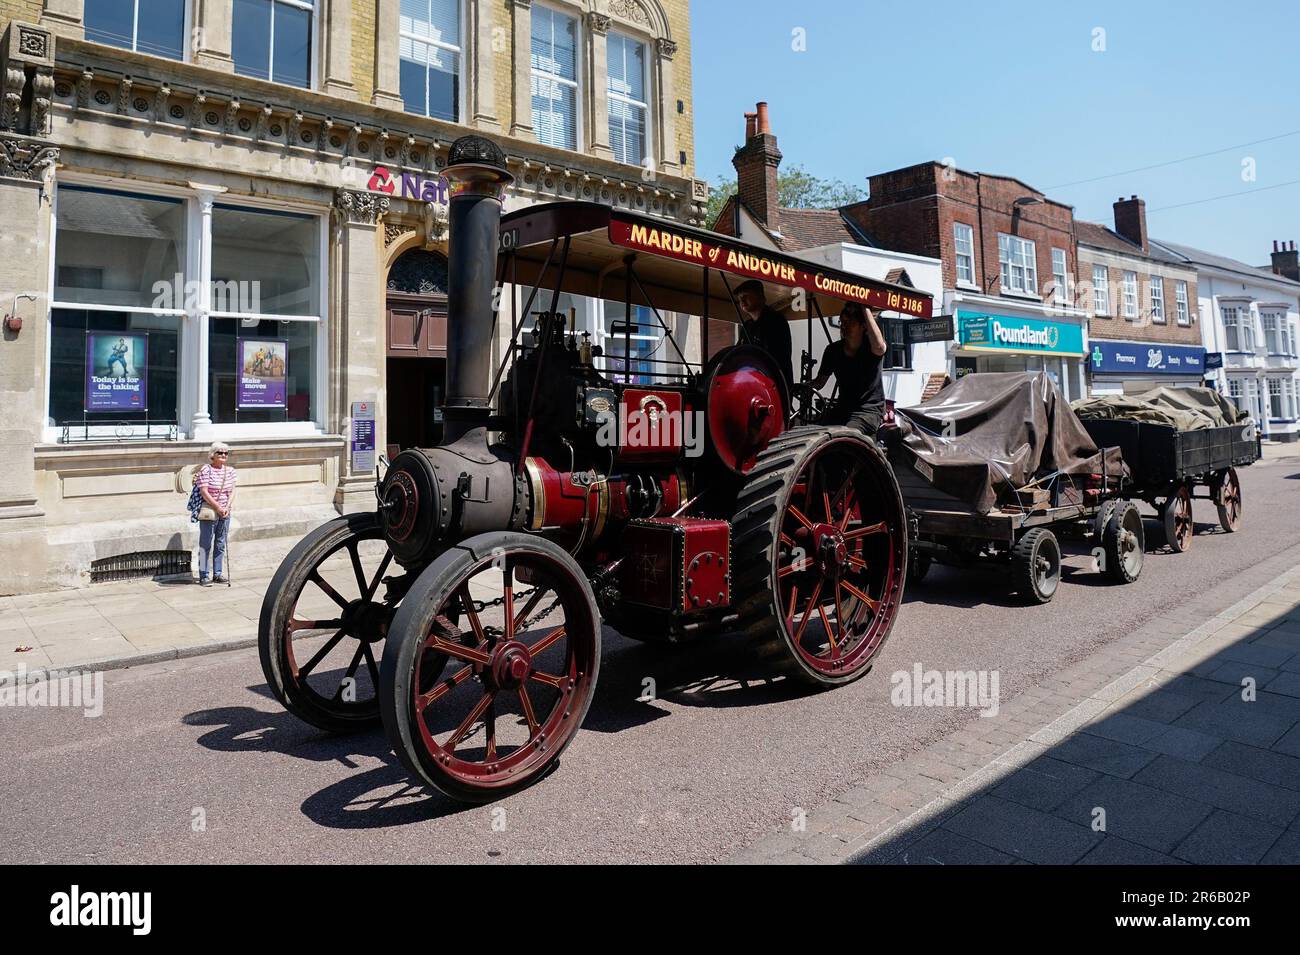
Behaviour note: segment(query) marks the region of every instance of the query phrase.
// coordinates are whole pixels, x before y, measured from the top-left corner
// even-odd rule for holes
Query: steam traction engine
[[[679,641],[717,631],[742,631],[773,670],[822,687],[847,683],[864,674],[892,627],[902,595],[907,556],[904,511],[892,472],[873,443],[847,428],[786,427],[791,405],[786,384],[766,353],[744,344],[725,349],[697,371],[682,359],[673,375],[633,375],[628,354],[599,363],[558,305],[561,291],[607,298],[602,281],[621,283],[628,307],[643,303],[662,322],[649,290],[674,310],[707,318],[730,287],[711,244],[726,242],[732,255],[749,247],[696,229],[667,248],[645,229],[663,222],[589,203],[554,203],[501,217],[503,189],[512,181],[499,148],[485,139],[467,136],[453,144],[445,176],[451,185],[447,391],[443,444],[400,452],[377,482],[375,512],[343,516],[313,531],[287,556],[268,588],[260,620],[260,656],[269,684],[287,709],[316,726],[340,732],[382,723],[398,756],[417,777],[456,798],[485,802],[526,785],[548,772],[584,720],[600,670],[602,620],[636,639]],[[493,310],[495,282],[527,285],[533,284],[522,314]],[[510,352],[495,371],[490,362],[498,322],[511,320]],[[778,273],[792,287],[802,274],[788,258]]]

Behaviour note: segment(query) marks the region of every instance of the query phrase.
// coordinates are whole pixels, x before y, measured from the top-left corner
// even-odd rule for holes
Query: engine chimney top
[[[441,175],[451,183],[452,196],[468,189],[477,192],[495,192],[498,198],[515,179],[508,170],[505,154],[494,141],[480,136],[468,135],[459,138],[453,142],[449,151],[448,164]]]

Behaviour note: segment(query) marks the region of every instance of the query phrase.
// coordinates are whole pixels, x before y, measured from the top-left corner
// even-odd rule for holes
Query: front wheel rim
[[[444,780],[458,788],[490,791],[537,777],[576,732],[593,688],[599,624],[590,616],[580,582],[567,567],[540,553],[514,552],[474,564],[451,582],[415,652],[409,707],[424,765],[432,769],[435,785]],[[500,602],[482,606],[483,575],[498,579]],[[531,594],[517,592],[521,574],[535,582]]]

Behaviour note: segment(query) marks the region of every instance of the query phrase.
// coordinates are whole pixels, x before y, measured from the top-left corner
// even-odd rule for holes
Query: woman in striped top
[[[222,442],[216,442],[211,445],[209,456],[210,462],[197,471],[193,480],[199,490],[205,506],[216,514],[216,520],[200,520],[199,567],[199,584],[209,584],[208,574],[210,554],[214,582],[225,582],[226,578],[223,574],[227,545],[230,516],[232,512],[236,481],[236,471],[229,465],[230,447]]]

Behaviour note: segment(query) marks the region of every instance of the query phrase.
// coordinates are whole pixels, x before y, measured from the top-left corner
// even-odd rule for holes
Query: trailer
[[[1120,418],[1081,418],[1083,424],[1096,443],[1119,447],[1133,474],[1132,494],[1157,510],[1166,533],[1166,540],[1173,551],[1182,553],[1190,547],[1194,531],[1192,508],[1193,497],[1214,501],[1222,529],[1229,534],[1239,530],[1242,518],[1242,494],[1236,468],[1252,464],[1261,457],[1260,437],[1253,423],[1183,431],[1171,425]]]
[[[1013,590],[1029,603],[1045,604],[1054,597],[1062,574],[1062,539],[1092,544],[1099,571],[1115,583],[1132,583],[1141,574],[1145,545],[1142,519],[1135,505],[1123,499],[1125,488],[1122,477],[1100,473],[1082,479],[1059,477],[1047,487],[1028,487],[1016,492],[1017,503],[1002,503],[984,514],[961,499],[939,490],[913,468],[895,465],[895,472],[909,518],[910,548],[909,581],[922,582],[933,563],[962,567],[996,560],[1007,564]]]

